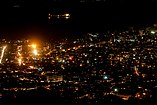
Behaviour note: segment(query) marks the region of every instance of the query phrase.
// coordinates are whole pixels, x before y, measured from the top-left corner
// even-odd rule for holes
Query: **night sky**
[[[134,26],[137,27],[143,25],[148,25],[157,22],[157,11],[156,13],[157,5],[157,1],[155,0],[144,0],[146,1],[140,0],[106,0],[98,2],[90,2],[80,3],[79,0],[74,1],[72,0],[39,0],[35,2],[35,0],[1,0],[0,3],[0,31],[1,35],[12,38],[25,36],[27,37],[30,36],[38,36],[42,38],[47,36],[47,38],[58,36],[58,35],[65,36],[68,34],[78,33],[83,32],[100,32],[105,31],[109,29],[115,29],[122,28],[130,26]],[[50,10],[57,11],[61,11],[68,12],[72,15],[68,23],[63,24],[54,24],[48,23],[48,21],[47,17]]]

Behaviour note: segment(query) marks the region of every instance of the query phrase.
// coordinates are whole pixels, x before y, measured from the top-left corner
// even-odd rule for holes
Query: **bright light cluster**
[[[4,54],[5,50],[7,46],[3,46],[3,47],[0,59],[0,63],[1,65],[2,61]]]

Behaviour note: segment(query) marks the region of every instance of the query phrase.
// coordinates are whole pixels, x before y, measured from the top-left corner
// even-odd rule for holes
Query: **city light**
[[[22,59],[20,57],[18,60],[19,65],[23,64],[22,63]]]
[[[138,77],[139,75],[138,69],[135,65],[134,67],[135,73]]]
[[[118,89],[116,88],[115,87],[114,92],[118,92]]]
[[[152,34],[155,34],[155,31],[151,31]]]
[[[69,19],[70,18],[70,14],[67,13],[63,15],[66,17],[64,18]]]
[[[29,69],[34,69],[36,67],[33,66],[29,66]]]
[[[105,80],[109,79],[107,78],[109,77],[105,75],[103,78]]]
[[[71,56],[70,55],[69,60],[73,60],[73,56]]]
[[[38,54],[36,49],[34,49],[33,52],[34,55],[37,55]]]
[[[69,17],[71,15],[67,13],[67,14],[64,15],[67,17]]]
[[[147,89],[150,84],[153,88],[154,87],[156,72],[155,73],[156,67],[155,65],[157,62],[155,59],[155,54],[156,54],[154,45],[155,45],[156,37],[150,37],[151,30],[147,34],[142,36],[138,35],[134,37],[126,35],[122,33],[116,37],[111,37],[107,39],[102,37],[100,38],[98,34],[97,37],[92,37],[93,40],[89,40],[93,34],[85,36],[86,37],[72,41],[77,43],[69,43],[64,41],[52,42],[54,43],[48,42],[36,45],[38,44],[21,43],[23,42],[19,40],[13,45],[8,43],[6,52],[6,46],[1,47],[2,49],[1,60],[1,64],[5,51],[5,64],[1,66],[0,70],[2,74],[2,78],[8,80],[8,76],[7,72],[12,74],[18,80],[26,81],[26,83],[37,86],[39,86],[35,84],[38,84],[46,89],[60,91],[60,95],[64,97],[64,93],[67,88],[71,90],[70,96],[74,96],[77,102],[86,97],[91,100],[98,98],[102,98],[107,95],[114,95],[119,97],[124,100],[129,100],[129,96],[130,97],[141,99],[144,97],[151,95],[151,89]],[[135,91],[139,93],[138,97],[132,96],[131,93],[127,94],[131,91]],[[102,97],[94,94],[100,92],[100,89],[104,96]],[[18,84],[21,86],[25,86],[25,82],[19,82]],[[133,40],[138,43],[130,43],[130,40]],[[55,88],[46,88],[49,85]],[[132,86],[129,85],[136,82],[136,84]],[[19,88],[16,88],[17,91],[23,89]],[[25,91],[30,88],[25,87]],[[78,94],[79,91],[84,94]],[[60,88],[63,84],[65,87]],[[150,94],[146,93],[150,90]],[[122,41],[117,41],[118,38]],[[143,45],[144,49],[140,47]],[[53,84],[54,81],[57,85]],[[109,35],[113,35],[110,32]],[[144,79],[138,79],[142,77]],[[46,84],[51,82],[52,84]],[[97,88],[98,85],[101,88]],[[105,87],[106,89],[101,90]],[[143,40],[140,39],[143,37]],[[80,95],[78,96],[74,94]],[[138,87],[139,89],[135,88]]]
[[[3,46],[3,47],[0,60],[0,65],[2,62],[5,50],[7,46]]]
[[[32,44],[31,46],[33,49],[33,53],[34,55],[38,55],[38,52],[36,48],[37,48],[37,45],[36,44]]]
[[[32,44],[32,46],[31,44],[32,48],[36,49],[36,44]]]

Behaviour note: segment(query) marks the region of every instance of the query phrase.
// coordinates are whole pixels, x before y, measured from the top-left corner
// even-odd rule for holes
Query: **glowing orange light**
[[[36,49],[34,48],[36,48],[36,44],[32,44],[32,48]]]
[[[22,59],[20,57],[18,60],[19,65],[23,64],[22,63]]]

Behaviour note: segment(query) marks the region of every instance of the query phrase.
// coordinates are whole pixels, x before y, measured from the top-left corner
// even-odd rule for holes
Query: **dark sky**
[[[4,34],[7,36],[11,37],[11,35],[16,36],[21,36],[21,34],[25,36],[32,34],[36,34],[38,36],[43,36],[43,34],[47,34],[48,38],[53,32],[54,34],[58,33],[62,34],[66,33],[79,32],[88,32],[92,31],[99,32],[106,29],[113,29],[126,26],[132,25],[136,26],[145,25],[157,22],[157,11],[156,13],[157,7],[157,0],[144,0],[146,1],[140,0],[103,0],[106,2],[88,2],[80,3],[79,0],[73,1],[75,0],[37,0],[1,0],[0,3],[0,33]],[[47,20],[47,15],[50,10],[53,11],[61,11],[68,12],[71,14],[71,18],[68,23],[64,24],[49,24]]]

